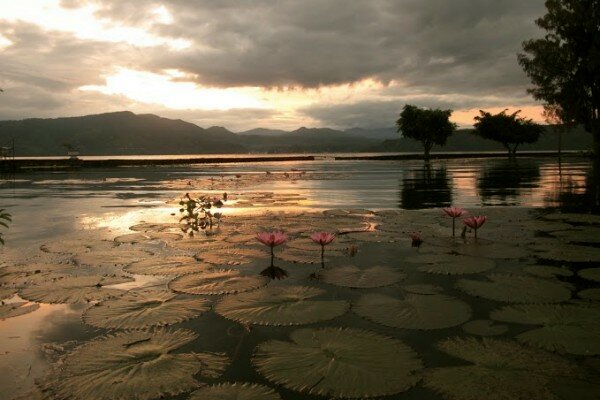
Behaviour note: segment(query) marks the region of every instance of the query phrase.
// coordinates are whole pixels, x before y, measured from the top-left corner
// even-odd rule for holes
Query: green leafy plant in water
[[[227,199],[227,193],[224,193],[222,199],[209,197],[204,195],[197,198],[192,198],[189,193],[186,193],[179,203],[181,207],[179,211],[183,214],[180,221],[182,231],[192,237],[194,236],[194,232],[206,231],[207,233],[212,231],[213,227],[218,226],[222,217],[222,213],[212,211],[215,209],[220,209],[224,204]]]
[[[0,226],[7,228],[8,228],[8,223],[12,221],[11,214],[7,213],[5,209],[0,209]],[[5,244],[4,240],[2,236],[2,233],[0,231],[0,244],[3,245]]]

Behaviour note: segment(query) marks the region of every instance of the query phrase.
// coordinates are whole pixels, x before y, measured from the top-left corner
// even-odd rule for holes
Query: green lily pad
[[[588,262],[600,262],[600,248],[560,243],[561,242],[555,242],[557,243],[542,244],[530,246],[530,248],[536,252],[533,256],[546,260],[550,260],[560,262],[579,262],[583,263]]]
[[[181,353],[175,351],[196,339],[197,335],[189,330],[159,330],[154,332],[133,331],[120,333],[99,338],[86,343],[69,354],[56,366],[42,383],[43,388],[57,398],[85,400],[110,400],[117,399],[148,400],[167,395],[174,395],[196,389],[201,385],[193,377],[216,378],[220,376],[228,364],[228,358],[222,354],[208,353]]]
[[[117,329],[141,329],[151,326],[164,326],[184,321],[198,316],[210,309],[210,304],[209,300],[196,298],[190,299],[180,298],[173,292],[154,290],[138,290],[129,292],[118,298],[106,300],[93,306],[86,310],[83,316],[84,322],[97,327]]]
[[[578,243],[591,243],[596,244],[600,243],[600,228],[594,227],[587,227],[585,228],[581,228],[565,230],[557,231],[552,232],[552,235],[564,241]]]
[[[502,335],[508,331],[508,326],[501,324],[495,324],[494,321],[488,320],[474,320],[466,323],[462,326],[463,330],[467,333],[482,336],[491,336]]]
[[[459,325],[469,320],[471,316],[471,309],[468,304],[455,298],[441,294],[428,295],[408,294],[402,299],[396,298],[381,294],[368,294],[361,297],[353,306],[352,310],[360,316],[384,325],[397,328],[430,330],[428,329],[441,329]]]
[[[561,267],[557,267],[541,265],[531,265],[523,268],[524,271],[530,274],[535,275],[539,277],[546,278],[553,278],[557,276],[569,277],[573,275],[573,272],[567,268]]]
[[[314,297],[324,294],[326,290],[302,286],[293,286],[289,287],[269,287],[250,292],[227,297],[215,306],[215,311],[227,318],[246,324],[273,325],[299,325],[332,319],[345,313],[349,308],[349,304],[342,300],[310,300]]]
[[[231,248],[229,249],[223,249],[204,251],[195,255],[196,258],[204,262],[216,265],[240,265],[252,263],[255,259],[264,259],[270,256],[266,249],[263,251],[255,249],[245,248]]]
[[[403,279],[406,275],[396,268],[384,266],[375,266],[362,269],[352,265],[322,270],[319,274],[319,278],[327,283],[339,286],[357,288],[373,288],[391,285]]]
[[[492,274],[488,276],[489,281],[485,281],[461,279],[456,284],[457,288],[471,295],[497,301],[516,303],[556,303],[568,300],[571,296],[571,291],[561,282],[526,276],[498,274]]]
[[[125,271],[133,274],[150,275],[180,276],[188,274],[204,272],[213,268],[213,265],[200,262],[193,257],[183,256],[171,256],[169,257],[154,257],[132,263],[124,268]]]
[[[489,259],[451,254],[425,254],[407,257],[404,261],[417,264],[426,264],[418,267],[419,271],[430,273],[451,275],[470,274],[478,273],[493,269],[496,265],[495,261]]]
[[[224,383],[205,387],[193,392],[189,398],[189,400],[281,400],[281,397],[272,389],[262,385],[245,383]]]
[[[583,299],[595,301],[600,301],[600,288],[591,288],[589,289],[584,289],[577,293],[578,297],[579,297]]]
[[[478,242],[462,243],[458,242],[454,242],[451,247],[451,250],[463,255],[480,258],[505,259],[517,259],[527,257],[529,256],[529,252],[524,248],[516,245],[512,245],[504,243],[492,242],[487,242],[483,240],[479,240]]]
[[[169,283],[169,288],[178,292],[202,295],[214,295],[244,292],[256,289],[267,284],[270,279],[260,276],[241,276],[239,271],[232,270],[217,269],[198,274],[191,274],[182,276],[175,279]]]
[[[103,267],[122,266],[145,259],[151,256],[152,254],[146,251],[137,249],[127,248],[120,246],[111,250],[93,251],[90,252],[77,254],[73,259],[76,264],[83,265]]]
[[[34,303],[22,302],[15,302],[13,303],[0,304],[0,320],[27,314],[33,312],[39,308],[39,304]]]
[[[312,264],[321,263],[320,249],[314,249],[314,251],[296,249],[294,248],[286,248],[281,251],[275,253],[275,257],[282,260],[294,263],[308,264]],[[328,253],[326,250],[324,262],[328,262],[333,252]]]
[[[433,390],[446,398],[456,400],[497,400],[516,399],[539,400],[559,400],[548,387],[557,377],[577,377],[580,373],[576,366],[558,356],[543,351],[525,347],[515,342],[485,338],[481,339],[469,338],[453,338],[441,342],[437,347],[443,352],[471,363],[466,366],[456,366],[430,369],[425,372],[424,386]]]
[[[541,325],[542,327],[519,334],[517,339],[531,345],[554,351],[580,355],[600,355],[600,305],[584,304],[571,304],[561,305],[541,304],[509,306],[493,311],[490,316],[495,320],[522,324]]]
[[[23,298],[32,301],[47,303],[74,303],[96,301],[102,300],[123,294],[123,291],[119,289],[105,288],[105,286],[131,281],[134,279],[123,277],[85,276],[74,277],[75,276],[71,276],[46,282],[37,285],[24,288],[19,291],[19,295]]]
[[[62,239],[56,241],[44,244],[40,246],[40,250],[48,253],[71,254],[77,254],[92,251],[105,251],[113,248],[117,245],[111,241],[84,239]]]
[[[575,224],[600,224],[600,216],[591,214],[562,213],[551,213],[543,216],[544,219],[551,220],[559,220]]]
[[[408,390],[420,380],[416,373],[422,369],[422,364],[415,352],[401,341],[371,332],[353,329],[323,328],[321,329],[303,329],[294,331],[290,336],[292,342],[273,340],[258,345],[252,360],[258,371],[269,380],[286,388],[308,394],[323,396],[330,398],[366,398],[396,394]]]
[[[139,233],[134,233],[122,235],[115,238],[114,241],[121,244],[131,244],[142,243],[150,241],[176,241],[182,239],[182,235],[174,233],[162,232],[137,232]]]
[[[443,292],[443,288],[439,286],[427,284],[412,284],[410,285],[401,286],[403,290],[409,293],[427,295],[432,295],[439,294]]]
[[[12,287],[8,287],[0,286],[0,300],[3,300],[12,297],[17,291],[17,289]]]
[[[174,242],[168,243],[168,247],[174,249],[192,252],[201,252],[220,249],[227,249],[235,247],[233,244],[229,244],[219,240],[207,239],[199,239],[195,237],[193,238],[187,239]]]
[[[587,268],[578,271],[578,275],[583,278],[589,280],[597,282],[600,282],[600,268]]]
[[[162,232],[174,230],[180,230],[180,225],[176,223],[140,223],[129,227],[130,230],[138,232]]]

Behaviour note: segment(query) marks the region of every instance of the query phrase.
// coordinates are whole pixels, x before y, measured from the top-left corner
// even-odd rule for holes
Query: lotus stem
[[[452,218],[452,236],[455,237],[455,222],[456,218]]]

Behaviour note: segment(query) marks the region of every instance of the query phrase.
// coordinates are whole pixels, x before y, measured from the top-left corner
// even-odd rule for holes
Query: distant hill
[[[302,128],[289,132],[278,130],[258,128],[236,134],[223,127],[214,126],[206,129],[185,121],[169,119],[150,114],[137,115],[131,112],[125,111],[77,117],[46,119],[28,119],[16,121],[0,121],[0,146],[9,145],[14,137],[17,156],[43,156],[66,155],[66,145],[71,146],[83,155],[184,154],[231,153],[306,153],[329,152],[422,152],[422,147],[418,141],[399,137],[394,128],[382,128],[372,129],[354,128],[343,131],[326,128]],[[500,144],[484,140],[473,134],[473,130],[460,130],[451,137],[444,148],[434,147],[433,151],[483,151],[504,150]],[[586,150],[591,148],[592,136],[580,129],[563,134],[563,149]],[[522,146],[521,150],[556,150],[558,135],[552,129],[548,129],[537,144]]]
[[[184,121],[163,118],[150,114],[138,115],[126,111],[78,117],[47,119],[27,119],[19,121],[0,121],[0,143],[8,143],[14,137],[16,154],[31,156],[64,155],[66,151],[65,145],[70,145],[84,155],[166,154],[205,153],[240,153],[247,152],[246,148],[237,142],[237,135],[222,128],[216,127],[205,129]]]

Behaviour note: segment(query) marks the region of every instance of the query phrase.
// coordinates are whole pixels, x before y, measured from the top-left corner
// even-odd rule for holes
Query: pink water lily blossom
[[[477,230],[486,222],[487,218],[486,216],[473,216],[475,217],[470,217],[463,220],[463,223],[468,227],[474,230],[474,235],[476,239],[477,237]]]
[[[266,245],[272,247],[278,246],[287,242],[288,236],[284,232],[280,231],[272,231],[270,232],[261,232],[256,235],[257,240]]]
[[[328,244],[332,242],[336,237],[335,233],[327,232],[316,232],[312,234],[311,233],[310,237],[312,241],[323,246]]]
[[[412,242],[411,246],[419,248],[423,242],[423,240],[420,234],[420,233],[415,232],[410,235]]]
[[[454,238],[455,234],[455,219],[469,212],[463,209],[463,208],[452,206],[451,207],[443,208],[442,209],[446,214],[452,218],[452,235]]]

